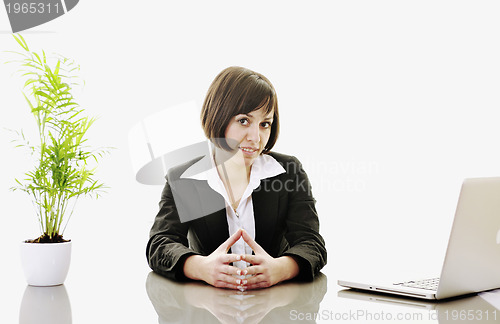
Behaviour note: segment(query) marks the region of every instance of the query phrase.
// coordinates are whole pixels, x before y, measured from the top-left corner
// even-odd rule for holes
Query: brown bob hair
[[[269,139],[264,148],[263,153],[269,152],[277,141],[279,130],[279,117],[277,97],[274,87],[268,79],[261,74],[242,67],[233,66],[225,69],[218,74],[210,86],[203,104],[201,114],[201,119],[202,127],[207,138],[211,140],[216,145],[227,150],[231,150],[225,139],[225,132],[228,125],[232,118],[239,114],[247,114],[263,107],[266,115],[273,110],[273,121],[271,125],[271,131]]]

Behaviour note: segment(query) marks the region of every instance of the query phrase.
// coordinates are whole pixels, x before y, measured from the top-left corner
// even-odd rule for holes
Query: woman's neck
[[[225,161],[217,158],[217,154],[215,154],[215,159],[218,173],[228,194],[232,208],[236,210],[237,207],[245,190],[249,183],[251,167],[246,167],[244,161],[240,161],[236,155],[233,156]]]
[[[231,180],[231,182],[235,180],[238,181],[246,180],[248,182],[250,178],[251,169],[251,165],[248,166],[246,165],[243,157],[239,156],[239,154],[234,154],[228,158],[227,156],[227,152],[221,152],[217,149],[214,153],[214,159],[218,170],[222,177],[223,174]],[[222,175],[220,171],[224,172]]]

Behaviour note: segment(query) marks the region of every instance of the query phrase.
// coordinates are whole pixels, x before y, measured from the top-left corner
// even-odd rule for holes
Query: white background
[[[297,156],[302,161],[312,183],[323,234],[328,245],[328,263],[323,272],[328,275],[330,292],[336,289],[336,280],[364,274],[368,270],[385,276],[389,271],[401,275],[439,271],[461,183],[464,177],[500,175],[498,110],[500,106],[500,4],[496,1],[395,1],[98,1],[81,1],[73,10],[58,19],[22,33],[32,49],[61,53],[78,61],[86,86],[76,94],[89,115],[100,117],[89,134],[92,145],[117,147],[99,165],[98,177],[110,187],[102,199],[81,200],[64,236],[74,241],[73,259],[66,286],[71,300],[74,322],[155,322],[156,316],[143,288],[148,270],[144,251],[162,187],[136,184],[128,152],[128,130],[144,117],[174,105],[195,99],[200,106],[211,80],[225,67],[238,64],[267,75],[277,90],[282,128],[276,151]],[[36,218],[28,196],[8,189],[32,166],[25,151],[13,148],[12,135],[3,128],[34,132],[35,125],[21,92],[21,83],[13,65],[0,64],[0,164],[0,237],[1,257],[0,296],[10,323],[16,321],[25,285],[19,263],[18,242],[38,235]],[[0,50],[18,50],[4,9],[0,7]],[[143,297],[144,304],[113,304],[113,294],[131,289]],[[89,303],[96,293],[110,303]],[[178,134],[182,134],[183,124],[196,121],[178,120]],[[0,53],[1,63],[13,56]]]

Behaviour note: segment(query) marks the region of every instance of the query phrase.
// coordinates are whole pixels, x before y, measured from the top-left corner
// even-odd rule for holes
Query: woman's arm
[[[319,221],[315,206],[315,200],[312,194],[312,188],[308,179],[307,175],[303,169],[301,164],[295,157],[291,157],[295,167],[290,169],[296,170],[293,174],[294,185],[288,193],[288,212],[286,220],[286,229],[285,237],[291,247],[287,250],[282,255],[294,257],[300,267],[300,272],[297,278],[303,280],[312,280],[319,272],[323,268],[327,261],[327,253],[324,240],[319,231]]]
[[[187,235],[189,227],[188,223],[181,223],[177,211],[169,183],[167,182],[163,188],[160,204],[160,209],[156,217],[150,233],[150,238],[147,245],[146,252],[149,265],[151,269],[160,274],[169,278],[177,280],[184,280],[188,279],[184,275],[182,266],[184,262],[188,257],[199,253],[189,248]]]

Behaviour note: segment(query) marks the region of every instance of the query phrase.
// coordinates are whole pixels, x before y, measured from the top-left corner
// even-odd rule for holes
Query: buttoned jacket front
[[[193,254],[209,255],[229,237],[229,233],[224,200],[222,196],[210,188],[206,181],[181,178],[182,174],[192,165],[204,157],[200,157],[170,170],[166,176],[167,182],[163,190],[159,210],[151,230],[146,252],[150,267],[156,272],[165,276],[179,280],[186,279],[183,273],[183,265],[186,258]],[[311,280],[326,263],[327,255],[324,241],[319,232],[319,223],[309,181],[299,161],[294,157],[272,152],[268,153],[283,166],[286,172],[271,178],[261,180],[261,184],[252,194],[255,222],[255,240],[272,258],[285,255],[292,256],[299,264],[300,272],[297,279]],[[191,220],[181,222],[179,215],[191,215]]]

